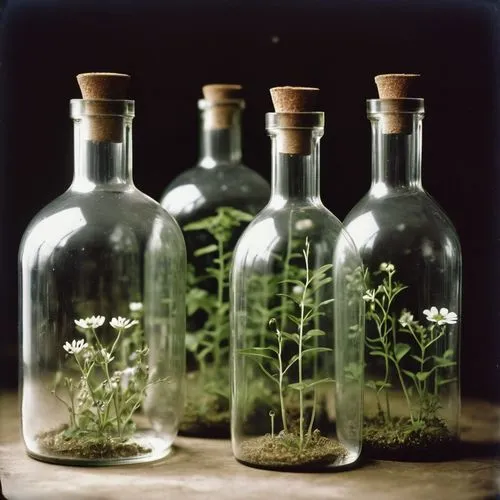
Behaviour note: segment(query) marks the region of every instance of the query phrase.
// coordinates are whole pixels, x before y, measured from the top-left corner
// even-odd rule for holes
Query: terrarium
[[[316,111],[315,100],[319,89],[304,87],[277,87],[270,90],[276,112],[266,114],[266,127],[272,143],[272,192],[267,204],[246,228],[236,246],[230,275],[231,335],[231,437],[234,456],[241,463],[260,468],[291,471],[344,468],[355,463],[361,452],[362,420],[364,311],[361,259],[355,245],[339,220],[323,204],[320,197],[319,143],[324,131],[324,113]]]
[[[71,116],[74,122],[74,177],[70,187],[35,216],[24,233],[19,252],[19,316],[22,410],[22,433],[27,452],[31,457],[50,462],[74,465],[107,465],[153,461],[166,457],[177,434],[184,404],[186,251],[182,233],[176,221],[154,200],[136,188],[132,178],[132,123],[135,102],[125,98],[129,76],[115,73],[86,73],[76,76],[84,98],[70,100]]]
[[[234,246],[242,231],[269,199],[270,184],[259,174],[242,162],[242,141],[241,116],[245,105],[241,86],[236,84],[210,84],[203,87],[203,99],[198,100],[200,131],[199,159],[196,165],[184,171],[170,182],[161,198],[161,204],[176,218],[182,229],[187,246],[188,274],[186,305],[187,319],[186,355],[187,361],[187,395],[185,412],[180,429],[182,435],[209,437],[229,437],[229,373],[228,369],[229,345],[229,270]]]
[[[364,300],[367,304],[365,341],[364,451],[375,458],[409,460],[434,460],[454,455],[459,434],[460,390],[459,383],[459,354],[461,299],[461,250],[457,233],[444,211],[423,187],[421,179],[423,98],[413,97],[420,75],[408,74],[388,74],[375,77],[381,98],[367,100],[367,112],[372,126],[372,183],[368,192],[349,213],[344,222],[361,253],[365,286]]]

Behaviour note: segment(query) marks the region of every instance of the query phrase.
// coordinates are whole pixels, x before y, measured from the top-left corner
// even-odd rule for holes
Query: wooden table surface
[[[500,461],[498,456],[500,439],[500,407],[484,401],[463,401],[462,425],[463,453],[453,461],[426,463],[379,461],[368,462],[348,471],[324,473],[289,473],[260,470],[241,465],[233,458],[229,441],[178,437],[173,454],[163,461],[152,464],[91,468],[54,465],[37,461],[26,456],[19,432],[19,417],[17,393],[0,393],[0,477],[4,498],[11,500],[85,500],[89,499],[104,500],[178,500],[203,499],[226,500],[243,499],[248,500],[315,499],[412,500],[460,500],[500,498]]]

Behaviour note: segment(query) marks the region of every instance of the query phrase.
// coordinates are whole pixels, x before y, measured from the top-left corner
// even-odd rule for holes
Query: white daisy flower
[[[376,290],[367,290],[363,296],[363,300],[367,302],[374,302],[375,300],[376,294]]]
[[[408,311],[403,311],[399,319],[399,322],[404,328],[412,323],[414,318],[412,314]]]
[[[143,306],[142,302],[133,302],[129,303],[129,308],[131,312],[139,312],[143,310]]]
[[[139,323],[137,320],[131,320],[120,316],[117,318],[113,317],[109,324],[115,329],[127,329]]]
[[[457,314],[453,312],[449,312],[448,308],[442,308],[438,311],[437,307],[433,306],[429,309],[424,309],[423,313],[426,317],[427,320],[431,322],[435,322],[439,325],[448,324],[454,324],[457,322],[458,318]]]
[[[78,340],[78,341],[74,339],[71,343],[67,342],[63,345],[64,350],[70,354],[77,354],[81,352],[81,351],[89,346],[88,345],[83,339]]]
[[[83,318],[76,320],[74,320],[75,324],[80,327],[85,329],[94,328],[94,329],[99,327],[103,325],[105,321],[105,317],[103,316],[91,316],[93,317],[88,317],[84,319]]]

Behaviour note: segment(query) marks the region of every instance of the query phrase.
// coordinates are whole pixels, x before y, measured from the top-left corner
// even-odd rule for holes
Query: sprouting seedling
[[[369,355],[382,357],[384,361],[384,378],[380,380],[369,380],[366,385],[376,391],[379,412],[387,421],[391,421],[391,413],[388,390],[391,386],[390,377],[393,370],[399,382],[407,404],[411,423],[417,426],[433,416],[438,407],[437,400],[438,386],[453,382],[457,378],[439,379],[440,370],[455,365],[453,349],[447,349],[442,356],[429,355],[427,351],[445,336],[447,325],[456,324],[458,319],[457,315],[445,308],[432,307],[423,311],[430,326],[424,326],[414,319],[414,315],[404,308],[398,319],[392,310],[395,297],[408,287],[393,282],[393,277],[396,272],[395,266],[390,263],[381,263],[379,270],[385,274],[381,285],[374,289],[368,289],[363,298],[369,305],[367,319],[375,323],[377,333],[375,337],[365,336]],[[410,356],[418,364],[415,372],[403,368],[402,361]],[[416,391],[419,403],[418,414],[414,411],[410,395],[412,387]],[[402,334],[411,336],[415,343],[416,353],[405,338],[401,338]],[[383,411],[379,395],[385,393],[385,412]],[[428,381],[434,375],[434,391],[430,391]]]
[[[274,423],[275,413],[272,409],[270,412],[269,410],[269,414],[271,421],[271,437],[274,438]]]
[[[314,407],[311,417],[311,423],[306,428],[304,397],[306,393],[316,389],[321,384],[333,382],[332,378],[314,379],[305,379],[304,374],[304,360],[311,355],[316,355],[322,352],[332,352],[331,348],[312,346],[308,343],[326,334],[323,330],[315,328],[307,329],[308,324],[315,318],[324,314],[320,309],[333,301],[333,297],[318,303],[311,299],[318,289],[331,282],[331,278],[325,275],[332,268],[332,264],[327,264],[312,272],[309,267],[309,260],[310,244],[307,237],[303,254],[305,266],[304,281],[289,279],[282,280],[289,289],[290,285],[301,291],[297,294],[280,294],[293,303],[299,311],[298,315],[291,314],[287,315],[290,325],[294,325],[296,331],[292,333],[281,330],[276,319],[272,317],[268,324],[274,331],[275,344],[259,347],[253,347],[238,350],[241,354],[254,359],[264,374],[276,384],[279,393],[281,418],[283,431],[288,433],[287,420],[287,409],[285,405],[285,393],[288,389],[298,392],[299,402],[299,449],[303,449],[304,445],[307,444],[306,437],[310,435],[315,415]],[[284,344],[296,345],[296,353],[285,360],[284,353]],[[297,365],[297,382],[288,383],[290,369]]]

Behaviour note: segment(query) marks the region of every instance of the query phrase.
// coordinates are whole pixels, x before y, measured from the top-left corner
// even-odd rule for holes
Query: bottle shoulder
[[[262,254],[284,245],[290,238],[299,240],[307,238],[317,241],[323,240],[325,244],[333,247],[340,235],[346,238],[350,238],[345,229],[344,225],[329,209],[322,205],[284,206],[278,208],[269,203],[258,213],[245,229],[239,239],[235,252],[241,254],[249,253]]]
[[[406,192],[395,195],[377,197],[368,192],[349,212],[344,219],[345,227],[352,235],[358,246],[362,246],[366,241],[371,240],[377,235],[387,235],[394,234],[402,236],[414,234],[438,242],[447,241],[456,247],[460,246],[458,235],[454,224],[436,199],[426,191],[422,190],[414,192]]]
[[[32,248],[49,241],[60,244],[78,233],[85,233],[87,238],[97,240],[105,238],[112,234],[128,234],[138,240],[145,240],[155,232],[168,232],[171,238],[182,238],[182,233],[175,218],[164,209],[156,200],[135,188],[115,191],[105,190],[96,190],[88,192],[81,192],[75,191],[70,188],[40,210],[32,219],[26,228],[21,239],[20,252],[27,246]]]
[[[231,206],[250,213],[254,213],[263,208],[269,199],[271,190],[268,181],[259,174],[245,165],[221,165],[209,169],[198,166],[182,173],[170,183],[161,195],[160,202],[163,207],[176,217],[189,218],[195,218],[210,214],[219,206]]]

